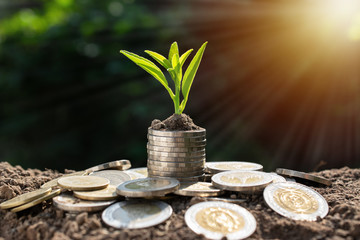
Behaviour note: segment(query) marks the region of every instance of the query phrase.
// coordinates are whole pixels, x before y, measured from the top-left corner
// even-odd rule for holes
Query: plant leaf
[[[183,100],[181,104],[182,107],[181,110],[184,110],[186,104],[188,99],[189,92],[193,82],[193,80],[200,64],[204,51],[208,42],[205,42],[200,48],[190,63],[186,71],[185,72],[184,77],[182,83],[182,91],[184,99]]]
[[[170,61],[172,61],[173,57],[174,53],[175,54],[179,55],[178,45],[177,42],[173,42],[175,43],[172,43],[171,47],[170,47],[168,59]],[[174,65],[173,67],[175,67]]]
[[[168,69],[166,68],[171,68],[172,66],[170,61],[160,54],[149,50],[145,50],[146,53],[148,54],[155,60],[159,63],[165,68]]]
[[[147,59],[130,52],[123,50],[119,51],[127,57],[150,74],[160,82],[167,90],[172,98],[173,98],[174,95],[171,89],[169,88],[168,83],[163,73],[162,72],[154,63]]]
[[[182,55],[179,60],[182,67],[187,58],[193,50],[194,49],[191,49],[189,50],[183,54]]]
[[[176,87],[180,90],[180,86],[182,77],[182,70],[179,60],[179,56],[178,54],[174,54],[172,60],[172,64],[175,71],[176,76],[176,80],[175,83]]]

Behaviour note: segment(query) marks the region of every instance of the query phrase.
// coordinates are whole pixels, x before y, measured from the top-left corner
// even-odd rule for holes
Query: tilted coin
[[[204,168],[205,164],[205,159],[198,161],[180,162],[174,162],[160,161],[148,159],[147,163],[149,164],[147,165],[158,166],[171,167],[175,168],[179,167],[183,168],[190,167],[199,167]]]
[[[121,184],[117,187],[117,194],[128,197],[141,197],[158,196],[162,196],[175,191],[178,189],[180,184],[178,180],[171,178],[145,178],[143,179],[137,179],[125,182]]]
[[[248,237],[253,234],[256,229],[256,220],[252,214],[244,208],[232,203],[213,201],[203,202],[195,204],[188,209],[185,214],[185,221],[188,227],[197,234],[202,234],[209,239],[222,239],[226,236],[226,239],[243,239]]]
[[[122,183],[126,181],[131,180],[130,176],[123,171],[117,170],[103,170],[101,171],[92,172],[90,175],[91,176],[96,176],[105,178],[109,180],[111,182],[108,184],[115,186],[115,187]]]
[[[141,228],[141,229],[156,225],[161,223],[168,219],[172,214],[172,210],[171,206],[166,203],[161,201],[145,200],[130,200],[126,201],[118,202],[110,206],[103,211],[102,216],[103,221],[108,225],[117,228],[136,229]]]
[[[43,196],[47,195],[51,192],[51,188],[43,189],[41,188],[30,192],[19,195],[15,197],[0,204],[0,209],[7,209],[11,208],[30,202],[39,198]]]
[[[108,186],[110,182],[108,179],[102,177],[92,176],[71,176],[67,177],[63,177],[58,180],[58,185],[63,188],[71,190],[80,191],[97,190],[102,189]]]
[[[145,177],[149,176],[148,175],[148,171],[147,167],[141,167],[137,168],[132,168],[127,170],[129,173],[129,171],[137,173],[143,175]]]
[[[262,191],[267,185],[271,183],[272,177],[268,174],[263,172],[255,171],[241,171],[237,170],[235,171],[228,171],[215,174],[212,178],[212,182],[215,187],[226,190],[242,192],[242,193],[249,194],[258,193]]]
[[[217,173],[225,171],[235,170],[254,171],[261,171],[263,170],[263,166],[259,164],[255,163],[248,162],[232,161],[226,161],[222,162],[207,162],[206,165],[206,170],[210,173]]]
[[[164,152],[157,151],[153,151],[148,149],[147,152],[150,155],[164,157],[175,157],[179,158],[194,157],[200,157],[205,155],[205,150],[191,152],[183,153]]]
[[[206,130],[204,129],[199,130],[183,131],[170,131],[154,130],[150,128],[148,128],[148,133],[156,136],[173,137],[190,137],[201,136],[205,136],[206,134]]]
[[[165,152],[182,153],[187,153],[191,152],[204,151],[205,149],[205,147],[171,147],[155,146],[148,143],[147,145],[147,149],[149,150],[156,151]]]
[[[205,136],[191,137],[161,137],[149,134],[147,136],[148,140],[150,140],[160,142],[177,143],[188,143],[201,142],[206,141],[206,137]]]
[[[190,201],[190,203],[188,204],[192,205],[196,204],[200,202],[215,201],[226,202],[236,204],[241,204],[247,201],[246,200],[246,199],[231,198],[213,197],[193,197]]]
[[[272,173],[269,173],[273,180],[272,179],[272,183],[286,182],[287,180],[283,177],[275,173],[271,172]]]
[[[87,200],[99,201],[110,200],[114,200],[118,198],[120,198],[119,197],[116,192],[116,186],[118,185],[109,185],[109,186],[103,189],[92,191],[74,191],[74,196],[80,199]]]
[[[178,195],[187,196],[197,196],[201,197],[216,196],[223,195],[224,191],[214,187],[211,183],[203,182],[189,182],[187,183],[181,183],[179,189],[175,192],[174,193]]]
[[[325,178],[302,172],[298,171],[280,168],[277,168],[276,170],[276,174],[277,173],[284,176],[300,178],[300,179],[304,179],[311,182],[319,183],[324,185],[329,186],[332,184],[331,180]]]
[[[108,201],[92,201],[82,200],[75,197],[71,194],[67,193],[64,193],[54,198],[53,197],[53,201],[54,205],[60,209],[71,212],[80,212],[84,211],[89,212],[99,211],[102,210],[110,205],[115,202],[114,200]]]
[[[295,220],[299,220],[316,221],[317,217],[321,217],[322,218],[326,216],[328,212],[328,205],[325,199],[318,193],[314,190],[304,185],[298,183],[290,182],[286,182],[282,183],[275,183],[268,185],[265,189],[263,193],[264,198],[266,202],[273,210],[281,215]]]
[[[189,177],[201,175],[203,174],[203,170],[190,172],[172,172],[160,171],[156,171],[148,169],[149,174],[151,174],[153,176],[171,177]]]
[[[145,178],[147,177],[142,174],[138,173],[134,171],[127,170],[123,172],[127,174],[128,174],[131,179],[131,180],[143,178]]]
[[[160,161],[167,162],[182,162],[180,163],[186,162],[184,163],[190,162],[205,161],[206,159],[206,155],[204,154],[199,156],[189,157],[169,157],[151,154],[148,153],[148,160]]]
[[[57,187],[58,185],[58,181],[61,177],[72,176],[83,176],[88,175],[88,172],[84,170],[85,171],[80,171],[68,174],[65,174],[60,177],[53,179],[43,184],[40,188],[45,188],[45,189]]]
[[[153,165],[150,163],[148,163],[148,170],[153,171],[157,171],[174,172],[190,172],[203,171],[203,167],[202,166],[188,167],[171,167],[165,166]]]
[[[188,147],[205,147],[206,145],[206,140],[193,142],[172,142],[156,141],[149,139],[148,138],[148,143],[154,146],[169,147],[183,147],[181,148]]]
[[[85,170],[89,172],[104,170],[109,169],[126,170],[130,168],[131,167],[131,163],[129,160],[123,159],[122,160],[118,160],[106,163],[101,164],[87,169]]]
[[[11,212],[18,212],[29,208],[39,204],[42,202],[52,198],[60,194],[61,190],[62,189],[54,189],[49,193],[34,200],[30,202],[24,204],[15,208],[11,209]]]

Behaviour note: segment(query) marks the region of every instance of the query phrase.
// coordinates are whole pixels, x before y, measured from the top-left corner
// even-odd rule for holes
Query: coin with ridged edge
[[[43,189],[40,188],[40,189],[35,190],[30,192],[19,195],[15,197],[0,204],[0,209],[7,209],[19,206],[20,205],[30,202],[39,198],[43,196],[47,195],[51,192],[51,188]]]
[[[150,128],[148,128],[148,133],[156,136],[173,137],[188,137],[205,136],[206,134],[206,130],[204,129],[199,130],[183,131],[168,131],[154,130]]]
[[[138,168],[132,168],[127,170],[127,172],[134,172],[140,174],[144,177],[146,178],[148,175],[148,171],[147,167],[140,167]]]
[[[111,182],[108,184],[115,186],[115,187],[124,182],[127,181],[131,180],[130,176],[123,171],[117,170],[103,170],[101,171],[92,172],[90,175],[91,176],[96,176],[105,178],[109,180]]]
[[[131,166],[131,162],[129,160],[123,159],[122,160],[118,160],[101,164],[87,169],[85,170],[89,172],[104,170],[107,169],[128,170]]]
[[[117,188],[117,194],[122,196],[131,197],[144,197],[159,196],[163,196],[169,193],[175,192],[179,187],[180,184],[179,181],[173,178],[144,178],[142,179],[137,179],[128,181],[121,184]]]
[[[184,143],[186,142],[180,142],[176,143],[168,142],[154,141],[149,139],[148,142],[149,144],[154,146],[169,147],[183,147],[181,148],[188,147],[205,147],[206,145],[206,141],[190,142]]]
[[[184,168],[189,167],[200,167],[204,168],[205,164],[205,160],[198,161],[184,162],[172,162],[160,161],[148,159],[147,163],[154,166],[161,166],[177,168],[178,167]]]
[[[203,167],[202,166],[192,167],[174,167],[160,166],[156,165],[148,164],[148,169],[152,171],[157,171],[174,172],[190,172],[203,171]]]
[[[37,205],[43,202],[44,201],[48,200],[60,194],[61,190],[62,189],[55,189],[50,192],[50,193],[40,197],[32,201],[22,205],[15,208],[11,209],[11,212],[17,212],[22,211],[29,208]]]
[[[205,136],[197,137],[161,137],[149,134],[147,136],[148,140],[151,140],[161,142],[178,143],[186,143],[201,142],[206,141],[206,137]]]
[[[226,239],[243,239],[252,235],[256,229],[256,221],[253,215],[246,209],[235,204],[225,202],[213,201],[203,202],[195,204],[188,209],[185,214],[185,221],[188,227],[197,234],[202,234],[209,239],[222,239],[226,236]]]
[[[325,178],[302,172],[288,169],[278,168],[276,169],[276,173],[287,177],[294,177],[306,180],[311,182],[318,183],[328,186],[329,186],[332,184],[331,180]]]
[[[179,189],[175,192],[174,193],[178,195],[187,196],[196,196],[200,197],[217,196],[221,195],[225,192],[224,191],[214,187],[211,183],[205,182],[190,182],[186,183],[181,183]]]
[[[206,159],[206,155],[204,154],[200,156],[190,157],[166,157],[157,155],[149,154],[148,155],[148,160],[160,161],[167,162],[182,162],[180,163],[186,162],[190,162],[205,161]]]
[[[82,200],[75,197],[72,194],[68,193],[62,193],[62,194],[54,198],[53,197],[53,202],[56,207],[63,210],[71,212],[93,212],[102,210],[115,202],[114,200],[104,201],[94,201]]]
[[[158,171],[150,170],[150,169],[148,170],[149,174],[157,176],[168,177],[189,177],[201,175],[203,174],[203,170],[190,172],[172,172]]]
[[[251,194],[260,193],[267,185],[271,183],[272,177],[268,173],[256,171],[241,171],[238,170],[234,171],[227,171],[219,173],[213,175],[211,179],[214,186],[221,189],[232,191],[236,191],[247,194]]]
[[[206,166],[206,171],[213,174],[226,171],[234,170],[253,171],[261,171],[263,170],[263,166],[259,164],[250,162],[232,161],[224,161],[222,162],[207,162],[205,166]]]
[[[176,179],[181,183],[184,182],[193,182],[202,181],[204,180],[204,176],[202,173],[202,175],[187,177],[173,177]],[[155,176],[149,175],[149,177],[164,178],[169,178],[167,177]]]
[[[180,158],[193,157],[200,157],[205,155],[205,150],[191,152],[183,153],[165,152],[156,151],[150,150],[148,148],[147,153],[150,155],[164,157],[176,157]]]
[[[116,192],[116,186],[118,185],[109,185],[109,186],[103,189],[92,191],[74,191],[74,196],[80,199],[87,200],[99,201],[114,200],[118,198],[120,198],[119,197]]]
[[[264,198],[268,206],[280,215],[296,220],[316,221],[318,217],[323,218],[327,215],[328,211],[328,205],[326,201],[319,193],[312,189],[304,185],[298,183],[290,182],[286,182],[282,183],[272,183],[266,187],[263,193]]]
[[[171,147],[155,146],[148,143],[147,145],[147,149],[149,150],[163,152],[183,153],[187,153],[201,151],[205,150],[205,147]]]
[[[63,177],[58,180],[58,185],[63,188],[76,191],[84,191],[97,190],[105,188],[109,185],[110,181],[107,179],[102,177],[94,176],[71,176],[67,177]]]
[[[79,171],[77,172],[72,173],[68,174],[65,174],[62,176],[51,180],[43,184],[40,188],[45,188],[45,189],[57,187],[58,185],[58,181],[61,177],[72,176],[83,176],[88,175],[89,172],[85,171]]]
[[[157,225],[165,221],[171,216],[173,211],[170,205],[166,203],[161,201],[149,200],[134,200],[118,202],[110,206],[103,211],[102,216],[102,220],[108,225],[115,228],[120,229],[137,229],[141,228],[141,229]]]
[[[148,176],[144,176],[144,175],[134,171],[126,170],[127,171],[123,171],[127,174],[128,174],[131,179],[131,180],[143,178],[145,178]]]

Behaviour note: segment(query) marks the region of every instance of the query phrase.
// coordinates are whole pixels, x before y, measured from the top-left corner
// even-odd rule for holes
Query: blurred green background
[[[1,0],[0,8],[0,160],[30,168],[74,169],[78,170],[117,159],[130,159],[134,167],[146,166],[146,140],[147,129],[153,119],[165,119],[173,113],[172,102],[164,88],[149,75],[119,53],[121,48],[145,56],[144,50],[149,49],[166,55],[172,42],[177,40],[181,53],[191,48],[198,49],[203,42],[210,41],[192,87],[185,113],[191,116],[196,124],[207,129],[207,161],[237,160],[258,162],[264,165],[266,170],[274,170],[277,166],[309,171],[340,166],[360,167],[360,149],[359,54],[360,20],[347,21],[331,19],[333,9],[328,9],[310,2],[228,0],[224,1],[201,0],[189,1],[105,0],[27,0],[9,1]],[[360,9],[356,8],[352,15],[355,20]]]

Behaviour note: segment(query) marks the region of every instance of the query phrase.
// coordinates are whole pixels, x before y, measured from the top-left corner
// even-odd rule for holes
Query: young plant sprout
[[[154,77],[156,79],[165,87],[174,103],[175,110],[175,114],[180,114],[184,111],[188,98],[190,89],[196,73],[201,61],[207,42],[202,45],[190,63],[184,74],[183,75],[182,69],[183,65],[187,58],[194,49],[190,49],[180,56],[179,53],[177,42],[174,42],[170,48],[168,59],[163,56],[162,55],[152,51],[146,50],[144,51],[148,54],[168,71],[171,77],[175,84],[175,95],[169,86],[166,78],[160,68],[157,67],[154,63],[147,59],[130,52],[123,50],[119,51]],[[183,98],[180,104],[180,92],[182,92]]]

